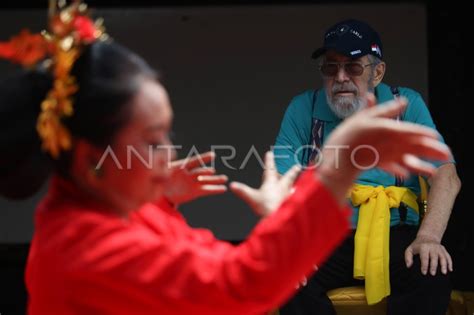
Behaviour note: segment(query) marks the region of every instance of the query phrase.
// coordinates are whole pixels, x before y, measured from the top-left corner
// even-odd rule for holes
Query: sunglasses
[[[372,65],[374,63],[365,64],[365,65],[359,62],[353,61],[345,62],[340,63],[336,62],[325,62],[320,65],[319,68],[322,74],[327,77],[332,77],[336,76],[342,66],[345,72],[350,76],[361,76],[364,71],[365,67]]]

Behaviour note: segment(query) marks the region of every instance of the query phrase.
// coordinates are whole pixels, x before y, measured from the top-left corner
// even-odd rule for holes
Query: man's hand
[[[408,246],[405,252],[405,261],[408,268],[412,266],[413,262],[413,256],[419,254],[421,263],[421,271],[423,275],[426,275],[429,269],[431,275],[435,276],[439,265],[443,274],[447,274],[447,271],[453,271],[453,265],[451,257],[445,248],[438,240],[428,236],[422,236],[418,235],[414,241]]]

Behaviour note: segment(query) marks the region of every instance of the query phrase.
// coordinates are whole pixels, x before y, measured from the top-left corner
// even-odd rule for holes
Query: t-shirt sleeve
[[[439,140],[444,143],[445,143],[443,136],[439,133],[434,122],[427,106],[420,94],[410,89],[402,88],[402,95],[408,98],[409,104],[403,116],[403,120],[426,126],[435,130],[438,131]],[[431,163],[438,167],[444,164],[449,163],[455,163],[454,158],[452,155],[449,161],[442,161],[430,160]]]

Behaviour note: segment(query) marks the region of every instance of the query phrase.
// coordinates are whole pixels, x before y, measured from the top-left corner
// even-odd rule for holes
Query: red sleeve
[[[145,207],[136,213],[134,214],[134,218],[140,221],[154,230],[159,234],[162,234],[166,230],[178,231],[183,239],[186,238],[190,241],[200,243],[203,245],[214,243],[216,239],[213,233],[209,229],[201,228],[193,228],[188,226],[185,218],[167,199],[163,197],[154,204],[159,208],[153,207]],[[166,220],[166,223],[163,222],[162,212],[164,211],[172,218]],[[163,227],[164,223],[168,227]],[[227,245],[227,243],[221,243]]]
[[[295,191],[274,214],[260,221],[246,241],[236,247],[217,240],[213,242],[197,242],[185,237],[170,237],[166,234],[160,235],[143,228],[113,228],[94,242],[94,252],[89,251],[84,273],[76,272],[70,284],[78,299],[87,299],[87,303],[103,303],[110,299],[110,303],[124,311],[134,299],[139,306],[145,304],[159,314],[223,314],[248,315],[266,311],[279,305],[293,292],[297,283],[314,264],[319,264],[343,239],[349,228],[349,210],[340,208],[332,196],[315,177],[313,172],[306,172],[298,182]],[[113,298],[102,292],[115,292]],[[116,298],[122,294],[124,299]]]

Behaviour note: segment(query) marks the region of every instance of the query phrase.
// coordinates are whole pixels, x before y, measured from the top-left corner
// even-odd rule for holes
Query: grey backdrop
[[[386,83],[411,87],[418,90],[427,99],[427,50],[425,9],[420,5],[371,4],[360,5],[273,6],[145,9],[112,9],[96,11],[96,15],[105,18],[108,33],[119,42],[139,53],[161,72],[164,83],[170,93],[175,113],[174,129],[176,136],[173,142],[184,147],[178,152],[183,158],[193,145],[203,152],[216,145],[233,145],[238,153],[229,163],[235,170],[228,168],[218,161],[216,167],[232,179],[258,186],[262,170],[256,156],[252,154],[245,167],[239,170],[253,145],[261,155],[272,145],[284,112],[291,98],[302,91],[319,86],[320,80],[314,63],[309,57],[312,51],[320,45],[324,30],[338,20],[351,17],[362,19],[373,25],[382,35],[387,66]],[[182,207],[184,214],[192,225],[211,228],[220,239],[237,240],[245,238],[257,219],[245,204],[229,193],[220,196],[204,198]],[[0,198],[0,243],[28,242],[33,232],[33,208],[40,195],[23,202],[10,202]],[[0,40],[4,40],[25,26],[39,32],[45,24],[45,11],[1,11],[0,16]],[[5,76],[15,67],[0,61],[0,78]],[[218,154],[230,155],[229,150],[217,150]]]

